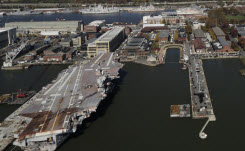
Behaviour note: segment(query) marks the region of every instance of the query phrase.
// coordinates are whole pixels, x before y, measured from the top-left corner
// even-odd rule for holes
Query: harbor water
[[[166,64],[155,67],[150,67],[132,63],[127,63],[123,69],[126,72],[119,87],[118,91],[109,104],[105,109],[95,114],[95,119],[89,122],[84,126],[81,134],[70,139],[66,143],[60,147],[59,151],[65,151],[71,149],[83,149],[93,151],[115,151],[134,151],[138,150],[142,151],[157,150],[171,150],[175,151],[182,150],[188,150],[211,151],[224,150],[226,151],[243,149],[243,137],[245,133],[243,115],[245,114],[244,105],[245,94],[243,92],[245,89],[245,78],[240,75],[239,69],[243,68],[239,60],[235,59],[219,60],[204,60],[204,68],[211,97],[213,100],[214,111],[217,118],[217,122],[210,122],[205,131],[208,135],[207,140],[201,140],[198,135],[199,131],[207,120],[193,120],[189,118],[175,119],[169,117],[170,105],[177,104],[190,103],[190,96],[188,76],[188,72],[181,70],[182,66],[178,63],[178,50],[172,49],[167,52]]]
[[[181,70],[182,65],[178,63],[179,53],[178,49],[171,49],[167,51],[166,64],[154,67],[150,67],[133,63],[126,63],[123,69],[121,81],[114,95],[110,97],[106,101],[90,119],[85,122],[83,126],[79,129],[79,135],[75,135],[64,143],[57,151],[75,150],[104,151],[130,151],[169,150],[174,151],[185,150],[214,151],[221,150],[225,151],[236,150],[241,150],[244,146],[243,137],[245,134],[245,121],[243,120],[245,101],[245,78],[240,75],[239,70],[244,68],[238,59],[212,60],[204,60],[204,69],[217,121],[215,122],[210,122],[205,131],[208,135],[207,139],[201,140],[198,135],[199,132],[206,121],[204,120],[193,120],[190,118],[184,118],[180,119],[170,118],[170,105],[179,104],[190,104],[190,93],[188,77],[188,71]],[[6,71],[0,70],[0,94],[14,92],[18,89],[29,90],[40,90],[44,86],[51,82],[65,66],[51,65],[53,66],[34,66],[27,70],[19,71]],[[86,17],[79,14],[66,14],[61,16],[68,15],[67,20],[77,19],[77,16],[86,23],[96,19],[105,19],[108,23],[116,21],[124,21],[137,23],[141,20],[144,13],[133,13],[133,14],[122,12],[119,18],[116,14],[96,16],[92,15]],[[0,105],[0,119],[1,121],[14,111],[19,106],[5,105]],[[55,20],[59,14],[53,14],[43,18],[41,14],[38,20]],[[9,19],[21,21],[26,20],[30,20],[35,16],[15,18],[9,17]],[[20,150],[16,147],[13,151]]]

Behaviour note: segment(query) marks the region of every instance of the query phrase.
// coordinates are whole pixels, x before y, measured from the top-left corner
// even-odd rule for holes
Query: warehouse
[[[84,25],[83,21],[33,21],[29,22],[13,22],[7,23],[6,22],[5,27],[13,27],[17,28],[17,33],[23,34],[36,33],[40,33],[43,31],[57,31],[61,33],[61,34],[72,33],[83,32],[84,26]]]
[[[124,27],[115,27],[105,33],[96,40],[88,45],[87,49],[87,53],[89,58],[92,57],[96,56],[98,54],[103,53],[116,51],[114,50],[122,43],[125,38],[125,34]]]
[[[6,31],[0,31],[0,49],[8,45],[8,32]]]
[[[16,40],[16,28],[13,28],[8,27],[4,28],[0,28],[0,33],[3,33],[0,35],[2,35],[0,39],[2,40],[0,41],[5,41],[7,38],[7,45],[12,45]],[[7,32],[7,36],[6,34]]]

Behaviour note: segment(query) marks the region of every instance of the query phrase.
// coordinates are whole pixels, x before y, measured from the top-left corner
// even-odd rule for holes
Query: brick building
[[[226,40],[225,37],[218,37],[218,41],[220,42],[213,43],[213,50],[214,48],[215,52],[220,53],[233,53],[234,51],[231,47],[231,42]]]
[[[101,27],[105,24],[105,20],[96,20],[90,23],[84,27],[84,31],[88,33],[95,33],[100,31]]]
[[[158,38],[159,39],[159,43],[168,43],[169,41],[169,31],[168,30],[164,30],[160,32]]]
[[[206,53],[206,47],[204,41],[203,42],[202,38],[196,38],[194,41],[194,46],[196,53]]]

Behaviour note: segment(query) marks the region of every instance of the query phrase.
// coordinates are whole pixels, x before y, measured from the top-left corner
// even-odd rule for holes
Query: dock
[[[188,104],[184,104],[182,105],[171,105],[170,113],[170,117],[189,117],[191,116],[190,111],[190,105]]]

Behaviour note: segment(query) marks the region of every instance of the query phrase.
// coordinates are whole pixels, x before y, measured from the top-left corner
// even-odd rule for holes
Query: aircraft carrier
[[[123,66],[123,64],[119,63],[115,54],[113,53],[104,53],[98,55],[85,65],[79,62],[60,73],[56,79],[45,87],[26,103],[17,110],[6,119],[5,120],[0,128],[0,150],[4,149],[9,143],[13,142],[13,144],[20,147],[25,150],[49,150],[47,151],[55,150],[68,136],[76,131],[78,125],[82,124],[83,120],[89,117],[93,111],[94,113],[100,103],[114,87],[113,80],[119,78],[119,71]]]

